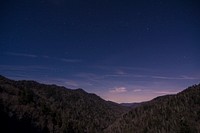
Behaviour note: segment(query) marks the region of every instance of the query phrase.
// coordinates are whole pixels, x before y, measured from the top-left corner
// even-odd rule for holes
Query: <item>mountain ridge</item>
[[[191,86],[179,93],[178,94],[162,96],[153,99],[153,100],[137,104],[136,105],[129,103],[128,107],[110,101],[106,101],[97,95],[92,93],[88,93],[82,89],[78,89],[74,90],[66,88],[62,86],[41,84],[35,81],[22,80],[16,81],[6,78],[0,75],[0,113],[1,123],[3,123],[0,128],[0,132],[19,132],[23,133],[27,132],[44,133],[123,133],[150,133],[159,132],[166,133],[170,132],[175,133],[185,133],[187,132],[196,133],[200,132],[200,84]]]
[[[114,133],[153,133],[157,132],[168,133],[199,133],[200,131],[200,84],[196,85],[194,85],[178,93],[178,94],[162,96],[155,98],[152,100],[147,102],[143,105],[132,109],[126,113],[120,118],[111,125],[104,131],[107,133],[111,132]]]
[[[10,80],[1,76],[0,79],[0,97],[1,113],[7,114],[11,118],[15,119],[20,123],[22,118],[27,118],[30,124],[33,128],[38,130],[38,132],[99,132],[106,128],[118,118],[123,113],[128,109],[122,107],[118,104],[105,101],[95,94],[91,94],[84,91],[80,89],[74,90],[68,89],[64,87],[60,87],[55,85],[48,85],[37,83],[39,82],[22,80],[18,81]],[[24,123],[23,119],[21,123]]]

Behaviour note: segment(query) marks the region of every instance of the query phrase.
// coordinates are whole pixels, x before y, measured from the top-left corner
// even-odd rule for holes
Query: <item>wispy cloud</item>
[[[108,75],[103,75],[103,77],[127,77],[130,76],[126,74],[120,75],[122,74],[106,74]]]
[[[116,69],[116,68],[113,68],[114,70],[111,70],[108,73],[104,74],[104,77],[126,77],[130,75],[128,74],[124,70],[121,69],[118,69],[118,68]],[[109,73],[109,74],[108,74]]]
[[[141,71],[144,72],[152,72],[152,70],[148,68],[137,67],[133,67],[121,66],[113,66],[99,65],[96,65],[92,66],[92,67],[103,70],[107,70],[105,71],[110,70],[111,71],[116,70],[116,73],[114,74],[128,74],[126,73],[131,71],[132,72],[140,71],[141,73]]]
[[[92,66],[97,69],[102,70],[108,73],[109,74],[104,74],[104,78],[109,77],[114,77],[119,78],[117,77],[122,77],[127,78],[125,77],[131,78],[144,79],[152,79],[169,80],[199,80],[200,78],[200,77],[196,77],[185,75],[174,75],[168,76],[160,74],[156,74],[159,73],[155,70],[146,68],[135,67],[117,66],[107,66],[100,65],[96,66]],[[113,71],[114,69],[114,73]]]
[[[38,66],[34,65],[26,66],[16,65],[18,66],[8,65],[0,65],[0,69],[6,71],[19,71],[20,72],[28,70],[26,71],[31,71],[46,70],[50,70],[51,68],[50,67],[42,66]]]
[[[79,86],[80,85],[76,82],[71,80],[69,80],[65,82],[66,85],[65,86],[72,88],[78,88]]]
[[[151,78],[160,79],[173,80],[195,80],[199,78],[186,76],[173,77],[159,76],[150,76]]]
[[[144,90],[141,89],[134,89],[133,92],[140,92]]]
[[[79,63],[83,61],[79,59],[77,59],[65,58],[61,58],[49,56],[47,55],[42,55],[44,56],[40,56],[45,59],[52,60],[59,61],[67,63]]]
[[[38,55],[26,53],[22,53],[10,52],[6,52],[5,54],[13,56],[21,56],[31,58],[37,58],[38,56],[38,58],[51,60],[60,61],[68,63],[79,63],[83,61],[79,59],[64,58],[60,58],[46,55]]]
[[[46,76],[50,73],[56,71],[54,70],[58,70],[57,69],[46,66],[38,66],[32,65],[28,66],[18,65],[0,65],[0,74],[4,74],[4,75],[12,78],[13,76],[13,78],[17,77],[21,77],[21,79],[28,79],[36,77],[38,78]]]
[[[10,52],[6,52],[7,55],[18,56],[20,56],[33,58],[39,57],[37,55],[25,53],[20,53]]]
[[[59,60],[64,61],[62,62],[73,63],[79,63],[83,61],[79,59],[72,59],[60,58],[61,59],[57,58]]]
[[[181,91],[155,91],[152,93],[161,94],[175,94]]]
[[[117,87],[115,88],[110,90],[109,92],[114,93],[122,93],[127,92],[127,89],[124,87]]]
[[[119,69],[117,71],[116,69],[116,74],[119,75],[124,75],[128,74],[124,71]]]
[[[196,77],[192,77],[184,75],[180,76],[176,76],[172,77],[164,76],[150,75],[139,75],[135,74],[137,75],[134,74],[130,75],[132,74],[128,75],[131,77],[140,78],[147,78],[156,79],[171,80],[195,80],[200,79],[200,78]]]

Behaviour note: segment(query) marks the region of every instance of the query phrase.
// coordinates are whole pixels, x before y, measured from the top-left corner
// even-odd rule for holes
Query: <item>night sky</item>
[[[137,102],[149,100],[157,96],[176,93],[191,85],[200,83],[200,1],[196,0],[6,0],[0,2],[0,74],[13,79],[18,79],[35,80],[42,83],[61,85],[73,89],[82,88],[88,92],[97,94],[107,100],[118,102]]]

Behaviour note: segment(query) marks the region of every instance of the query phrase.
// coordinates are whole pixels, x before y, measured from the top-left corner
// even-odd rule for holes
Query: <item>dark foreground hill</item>
[[[109,132],[116,133],[200,133],[200,85],[195,85],[193,86],[188,88],[182,92],[181,92],[176,95],[170,95],[156,98],[151,101],[148,102],[143,105],[133,109],[124,115],[108,128],[104,132],[111,133]]]
[[[90,133],[101,132],[111,124],[124,113],[127,109],[115,103],[109,102],[102,99],[98,96],[94,94],[90,94],[81,89],[73,90],[68,89],[63,87],[59,87],[55,85],[48,85],[40,84],[36,82],[32,81],[16,81],[10,80],[4,77],[0,76],[0,121],[1,123],[0,128],[0,132],[18,132],[22,133],[33,132],[33,133],[40,132],[63,133]]]
[[[200,85],[195,85],[175,95],[169,95],[156,98],[148,102],[143,103],[133,108],[127,107],[111,102],[106,101],[94,94],[90,94],[81,89],[72,90],[54,85],[46,85],[31,81],[14,81],[1,76],[0,77],[0,132],[6,133],[10,132],[11,133],[17,132],[24,133],[49,133],[47,132],[54,133],[200,133]]]

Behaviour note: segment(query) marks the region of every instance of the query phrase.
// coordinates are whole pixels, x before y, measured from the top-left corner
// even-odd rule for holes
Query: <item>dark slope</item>
[[[109,132],[116,133],[200,133],[200,85],[195,85],[193,86],[188,88],[182,92],[177,94],[178,95],[170,95],[166,96],[158,97],[151,101],[146,103],[143,105],[139,107],[133,109],[124,115],[108,128],[104,132],[111,133]]]
[[[31,133],[43,133],[47,132],[62,133],[85,133],[83,132],[92,133],[98,132],[113,133],[180,133],[200,133],[200,85],[193,86],[176,95],[169,95],[155,98],[154,100],[141,104],[137,107],[132,108],[129,112],[127,108],[115,103],[106,101],[94,94],[90,94],[81,89],[73,90],[68,89],[54,85],[46,85],[38,83],[34,81],[16,81],[10,80],[4,77],[0,76],[0,120],[1,124],[0,128],[0,132],[9,133],[17,132],[24,133],[30,132]]]
[[[120,103],[121,106],[127,107],[131,109],[144,105],[146,102],[141,102],[139,103]]]
[[[101,132],[111,124],[124,113],[127,109],[115,103],[105,101],[96,95],[94,94],[90,94],[81,89],[72,90],[54,85],[46,85],[38,83],[34,81],[16,81],[10,80],[0,75],[0,122],[3,123],[0,128],[0,132],[4,131],[5,132],[43,132],[60,133],[64,132],[69,133],[83,133],[85,132],[90,133]]]

